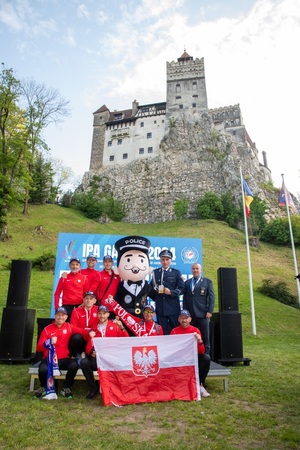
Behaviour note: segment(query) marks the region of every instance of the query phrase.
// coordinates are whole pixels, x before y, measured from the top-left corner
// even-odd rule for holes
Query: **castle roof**
[[[184,48],[184,53],[182,54],[180,58],[177,59],[178,62],[193,60],[193,57],[188,54]]]
[[[103,112],[108,111],[110,110],[105,106],[107,105],[102,105],[98,110],[93,113],[94,114]]]

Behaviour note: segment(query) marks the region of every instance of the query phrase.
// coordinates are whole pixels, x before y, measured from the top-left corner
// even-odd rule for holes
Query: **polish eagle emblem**
[[[133,369],[133,373],[138,376],[143,376],[147,377],[152,375],[156,375],[159,371],[158,356],[157,346],[150,346],[148,347],[133,347],[132,349]]]

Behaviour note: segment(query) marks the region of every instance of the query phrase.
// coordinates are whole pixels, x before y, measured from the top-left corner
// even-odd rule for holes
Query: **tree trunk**
[[[26,189],[24,202],[23,209],[23,210],[22,214],[24,215],[28,215],[28,189]]]

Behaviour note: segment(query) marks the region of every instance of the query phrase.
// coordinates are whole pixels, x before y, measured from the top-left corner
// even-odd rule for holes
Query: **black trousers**
[[[192,319],[191,325],[195,326],[196,327],[200,330],[205,348],[205,352],[209,355],[211,354],[210,337],[209,330],[209,319],[205,318],[198,318],[196,317]]]
[[[198,354],[198,365],[200,384],[203,384],[204,387],[205,385],[206,378],[210,368],[210,363],[211,359],[209,355],[206,353],[202,354]]]
[[[76,333],[72,335],[69,342],[69,346],[70,356],[75,357],[76,357],[78,353],[80,354],[85,351],[85,349],[87,342],[80,333]]]
[[[58,365],[60,370],[67,370],[66,378],[63,383],[63,388],[71,388],[74,382],[74,379],[77,373],[78,367],[77,360],[70,358],[64,358],[58,360]],[[41,387],[46,387],[47,375],[48,367],[47,363],[47,359],[43,359],[39,365],[38,374]]]
[[[81,360],[80,367],[87,381],[90,388],[94,388],[96,383],[95,380],[93,372],[97,370],[97,366],[96,357],[93,357],[89,355],[87,356]]]

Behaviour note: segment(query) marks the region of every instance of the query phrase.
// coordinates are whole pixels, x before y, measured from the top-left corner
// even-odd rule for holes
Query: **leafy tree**
[[[26,119],[24,113],[18,106],[18,101],[20,94],[20,83],[15,77],[12,69],[6,69],[2,63],[2,70],[0,76],[0,234],[1,232],[0,240],[4,240],[8,239],[7,219],[7,214],[10,207],[18,201],[24,198],[24,193],[28,187],[31,180],[28,168],[28,163],[30,159],[30,155],[27,148]]]
[[[236,203],[235,197],[232,193],[228,192],[224,194],[222,194],[220,198],[223,206],[224,215],[222,220],[229,224],[230,227],[237,228],[238,224],[243,220],[243,214],[242,203],[240,203],[237,207],[235,201]]]
[[[208,219],[223,220],[224,216],[224,210],[222,202],[220,198],[216,194],[211,192],[206,192],[203,196],[198,202],[197,207],[197,214],[198,218],[203,219]]]
[[[58,90],[46,86],[33,80],[23,80],[20,86],[20,92],[22,96],[26,113],[27,142],[28,148],[32,155],[33,162],[38,152],[49,151],[48,147],[42,135],[44,129],[53,123],[56,124],[62,121],[69,114],[68,101],[61,97]],[[28,214],[28,200],[29,196],[27,192],[24,204],[23,214]],[[29,161],[29,170],[32,171],[33,167]]]

